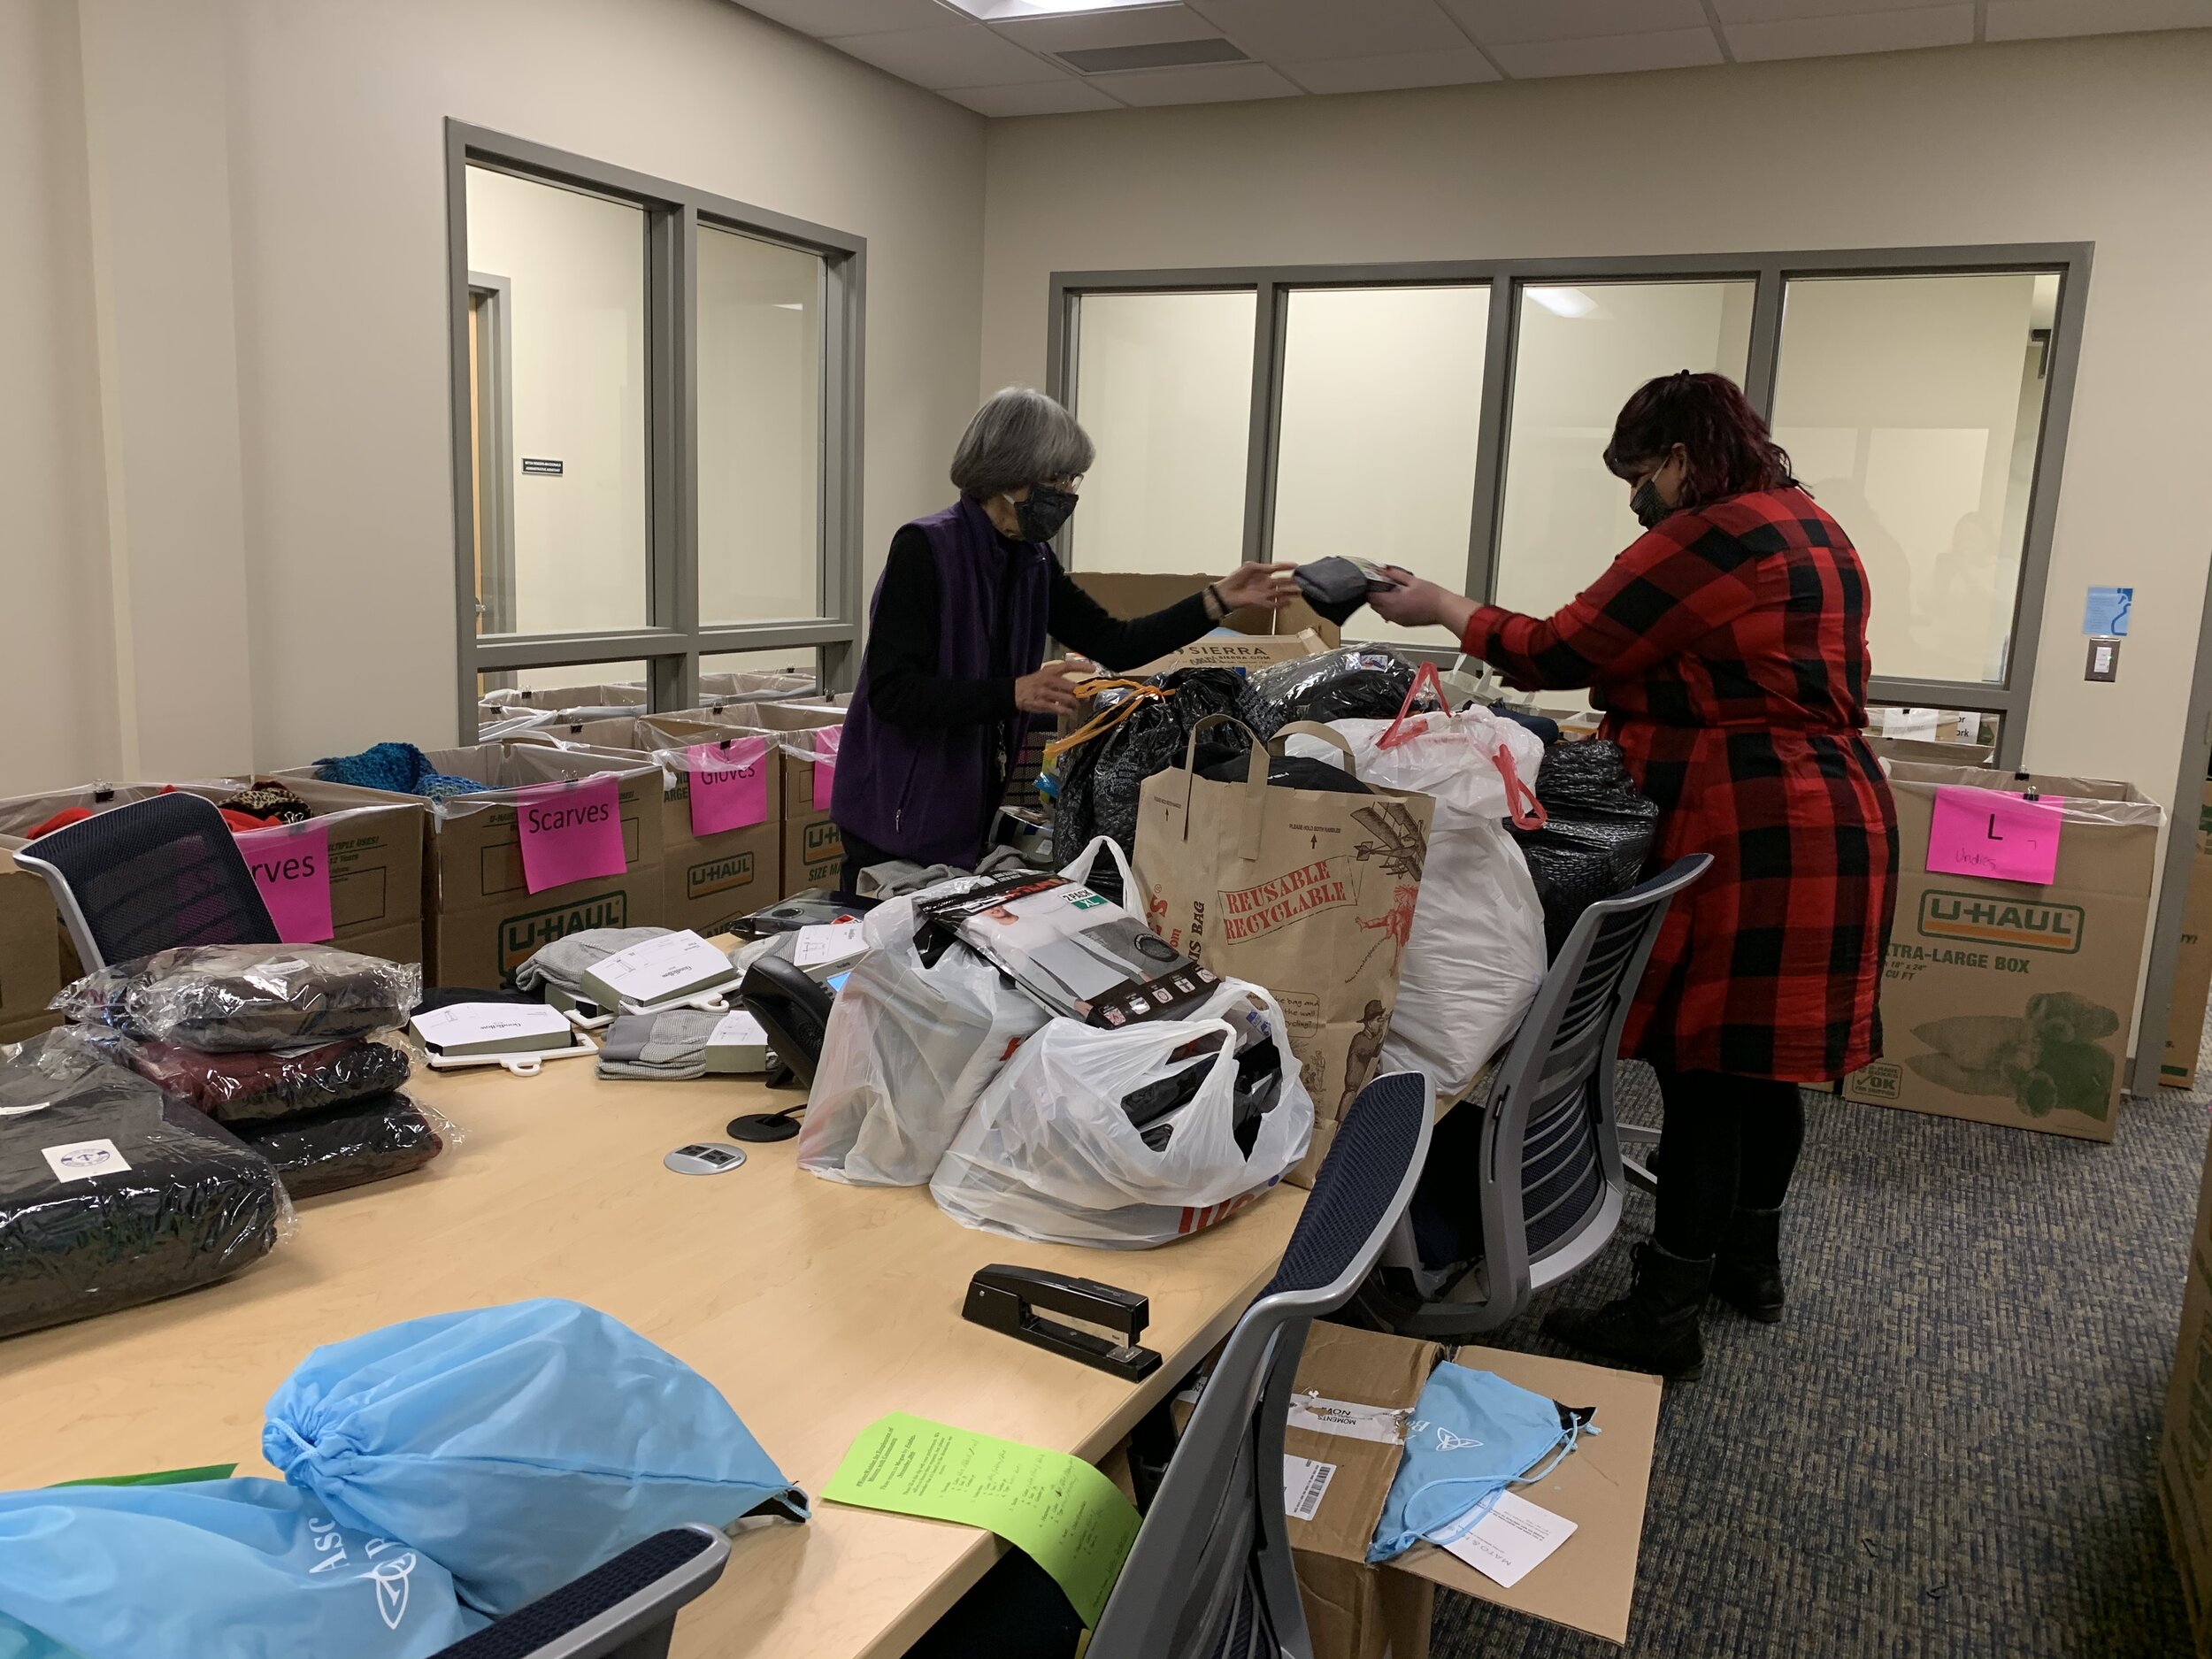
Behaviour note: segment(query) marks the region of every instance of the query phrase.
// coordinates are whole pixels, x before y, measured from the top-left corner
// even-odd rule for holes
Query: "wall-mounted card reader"
[[[963,1317],[1131,1381],[1141,1380],[1161,1366],[1160,1354],[1134,1344],[1149,1321],[1148,1297],[1097,1281],[998,1263],[979,1270],[970,1282]],[[1062,1313],[1118,1333],[1118,1341],[1042,1317],[1035,1310],[1041,1308]]]

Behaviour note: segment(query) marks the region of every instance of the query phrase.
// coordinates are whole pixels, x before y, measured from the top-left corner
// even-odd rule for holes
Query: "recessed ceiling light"
[[[805,308],[803,302],[780,302],[772,303],[775,308],[803,311]]]
[[[951,0],[957,8],[982,20],[995,22],[1027,18],[1141,9],[1160,4],[1160,0]]]
[[[1575,288],[1532,288],[1525,289],[1527,296],[1557,315],[1567,318],[1581,318],[1589,316],[1598,309],[1596,302],[1582,290]]]

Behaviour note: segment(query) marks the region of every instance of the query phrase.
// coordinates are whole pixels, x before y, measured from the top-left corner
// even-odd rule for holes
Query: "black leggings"
[[[1654,1238],[1662,1248],[1677,1256],[1700,1259],[1715,1256],[1734,1210],[1780,1209],[1804,1140],[1804,1112],[1798,1084],[1710,1072],[1661,1072],[1660,1084],[1665,1110],[1658,1174],[1659,1194]]]

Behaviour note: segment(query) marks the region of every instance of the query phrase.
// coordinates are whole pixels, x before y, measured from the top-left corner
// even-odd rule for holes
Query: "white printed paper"
[[[567,1033],[571,1024],[559,1010],[541,1004],[473,1002],[455,1004],[416,1015],[411,1023],[423,1041],[437,1048]]]
[[[749,1046],[764,1046],[767,1041],[765,1032],[753,1015],[748,1011],[739,1010],[725,1016],[718,1023],[708,1040],[710,1048]]]
[[[642,1005],[675,995],[719,974],[726,980],[738,977],[728,957],[695,932],[683,931],[649,940],[603,958],[590,970],[592,978],[618,993],[621,1000]]]
[[[1444,1542],[1437,1534],[1448,1535],[1456,1521],[1429,1534],[1446,1549],[1502,1586],[1509,1588],[1554,1553],[1577,1529],[1578,1524],[1544,1509],[1508,1491],[1497,1494],[1492,1509],[1462,1535]]]
[[[1310,1521],[1315,1517],[1338,1466],[1286,1454],[1284,1459],[1285,1514],[1294,1518]]]
[[[1885,738],[1934,740],[1940,711],[1933,709],[1895,707],[1885,707],[1882,711],[1882,734]]]
[[[865,948],[862,922],[855,921],[809,926],[799,928],[794,948],[793,962],[803,969],[836,962],[861,953]]]
[[[1405,1409],[1338,1401],[1312,1393],[1292,1395],[1286,1426],[1384,1444],[1397,1445],[1404,1443],[1404,1425],[1409,1414]]]
[[[69,1181],[130,1170],[131,1166],[119,1151],[111,1139],[103,1138],[41,1148],[58,1180]]]

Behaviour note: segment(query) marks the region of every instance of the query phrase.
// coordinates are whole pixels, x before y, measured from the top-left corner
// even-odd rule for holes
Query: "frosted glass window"
[[[1605,468],[1601,457],[1623,403],[1647,380],[1679,371],[1719,372],[1741,384],[1747,356],[1755,283],[1744,280],[1531,286],[1521,290],[1495,585],[1496,603],[1516,611],[1548,617],[1582,591],[1642,532],[1628,506],[1629,489]]]
[[[1775,402],[1775,435],[1792,453],[1796,472],[1852,538],[1868,570],[1871,600],[1870,639],[1874,672],[1884,676],[1980,683],[2003,680],[2016,607],[2029,495],[2042,425],[2047,349],[2058,294],[2055,273],[1794,280],[1786,288]]]
[[[636,627],[649,625],[648,542],[649,518],[646,343],[647,216],[641,208],[472,165],[466,172],[467,236],[471,272],[505,281],[502,349],[472,354],[479,374],[501,374],[505,383],[472,385],[474,409],[502,408],[510,434],[503,463],[511,489],[511,526],[475,551],[479,599],[490,631],[531,634]]]
[[[1256,296],[1245,292],[1086,295],[1077,303],[1074,411],[1098,447],[1069,535],[1074,564],[1091,571],[1220,574],[1240,563],[1242,544]]]
[[[819,257],[703,223],[697,242],[698,550],[699,616],[707,625],[812,618],[820,611],[820,531],[824,458],[822,410],[825,271]]]
[[[1351,555],[1399,565],[1457,590],[1465,587],[1489,299],[1486,286],[1302,289],[1288,296],[1271,557],[1302,563],[1332,555]],[[1439,643],[1436,629],[1403,629],[1364,611],[1346,626],[1356,638],[1408,637]]]

